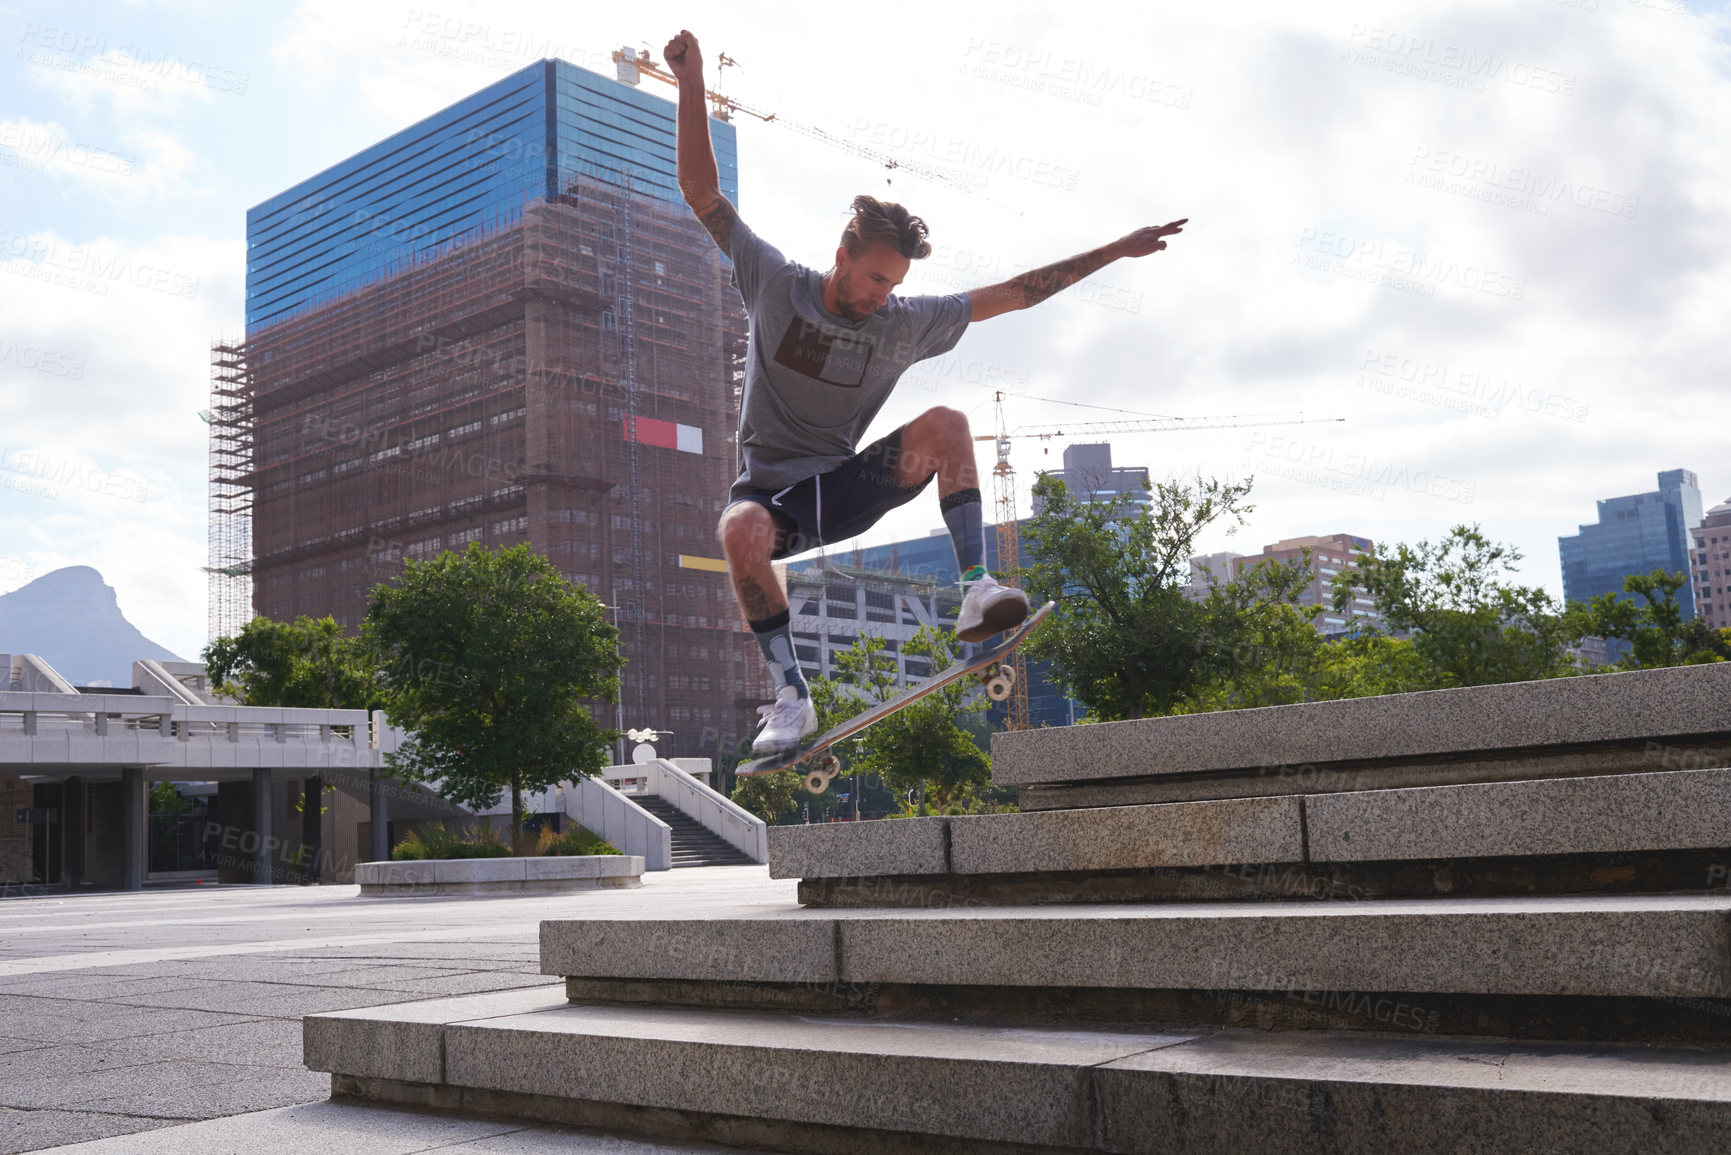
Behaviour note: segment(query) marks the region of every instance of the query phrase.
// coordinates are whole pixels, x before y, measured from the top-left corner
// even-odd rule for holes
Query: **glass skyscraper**
[[[1578,535],[1558,537],[1565,600],[1583,602],[1607,592],[1622,593],[1624,577],[1659,570],[1690,575],[1690,531],[1702,523],[1703,503],[1695,472],[1678,469],[1658,473],[1658,491],[1597,501],[1598,523],[1580,526]],[[1695,615],[1693,583],[1686,582],[1676,595],[1685,619]]]
[[[516,220],[531,201],[559,201],[579,175],[632,186],[638,193],[678,201],[674,102],[555,59],[532,64],[248,210],[246,320],[248,334],[386,275],[436,256],[463,237]],[[710,121],[722,192],[738,204],[737,148],[732,124]]]

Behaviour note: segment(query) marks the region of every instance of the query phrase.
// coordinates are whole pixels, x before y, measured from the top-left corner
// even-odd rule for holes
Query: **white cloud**
[[[159,128],[135,129],[124,134],[125,146],[94,145],[55,123],[22,118],[0,120],[0,165],[46,175],[115,199],[184,193],[194,154],[181,140]]]
[[[164,237],[142,242],[103,237],[74,240],[51,229],[0,235],[0,496],[0,552],[15,562],[0,569],[13,588],[60,565],[93,564],[117,590],[127,614],[147,635],[181,654],[195,653],[204,635],[205,428],[195,414],[207,404],[209,340],[239,328],[241,246],[197,237]]]
[[[1527,578],[1559,588],[1554,537],[1593,517],[1593,499],[1652,488],[1658,469],[1697,468],[1712,503],[1731,491],[1723,450],[1724,302],[1731,297],[1731,88],[1725,17],[1624,0],[1151,9],[1103,3],[878,4],[869,16],[756,2],[700,15],[666,2],[579,11],[549,3],[418,6],[378,0],[306,0],[262,41],[191,26],[200,14],[164,13],[151,44],[208,43],[228,83],[258,60],[245,102],[135,54],[130,72],[111,45],[29,66],[4,124],[138,153],[132,191],[168,200],[198,191],[207,223],[169,228],[40,214],[0,221],[0,425],[9,444],[147,478],[150,498],[132,507],[99,495],[54,501],[0,488],[0,586],[27,565],[98,564],[144,632],[185,654],[203,639],[204,426],[208,341],[240,327],[246,207],[549,52],[598,69],[617,44],[660,44],[694,20],[710,60],[722,49],[741,62],[720,81],[732,93],[776,114],[980,179],[993,204],[741,116],[742,213],[793,257],[825,265],[853,193],[887,190],[929,219],[950,267],[918,270],[927,287],[948,292],[1093,246],[1140,225],[1188,215],[1193,222],[1165,254],[1115,265],[1038,310],[977,326],[945,365],[920,366],[883,413],[881,428],[941,402],[990,427],[992,388],[1011,381],[1010,424],[1068,421],[1088,413],[1032,401],[1052,396],[1135,410],[1200,415],[1295,409],[1350,416],[1349,423],[1263,430],[1301,445],[1302,469],[1280,469],[1255,429],[1112,436],[1117,460],[1166,474],[1258,472],[1257,512],[1238,548],[1301,533],[1351,531],[1384,540],[1434,538],[1462,519],[1525,549]],[[871,539],[923,534],[939,520],[923,501],[886,520]],[[1032,473],[1062,447],[1017,444],[1023,510]],[[1420,473],[1474,486],[1470,504],[1412,488]],[[1520,298],[1473,287],[1471,269],[1521,278]],[[1352,239],[1346,254],[1307,269],[1324,232]],[[81,379],[39,368],[43,351],[84,360]],[[1379,282],[1418,263],[1420,292]],[[1441,380],[1402,381],[1406,364],[1434,366]],[[1338,488],[1369,469],[1374,497]],[[168,272],[158,288],[137,283],[143,266]],[[52,179],[98,187],[96,176],[63,171]]]

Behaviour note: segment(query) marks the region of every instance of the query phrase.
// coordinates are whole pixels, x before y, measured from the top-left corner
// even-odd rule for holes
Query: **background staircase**
[[[725,865],[753,865],[751,858],[663,799],[648,795],[631,795],[632,801],[669,826],[671,830],[673,868]]]

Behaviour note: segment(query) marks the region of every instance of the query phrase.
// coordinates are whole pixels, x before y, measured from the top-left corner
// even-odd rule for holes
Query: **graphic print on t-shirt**
[[[776,363],[822,382],[843,387],[857,388],[861,386],[871,355],[871,344],[865,337],[830,333],[794,315],[790,321],[774,357]]]

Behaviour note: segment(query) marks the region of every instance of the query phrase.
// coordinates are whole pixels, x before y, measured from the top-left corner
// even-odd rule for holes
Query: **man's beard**
[[[875,310],[875,306],[870,306],[858,299],[850,299],[846,294],[847,279],[838,277],[837,288],[838,309],[842,318],[852,321],[859,321],[868,318]]]

